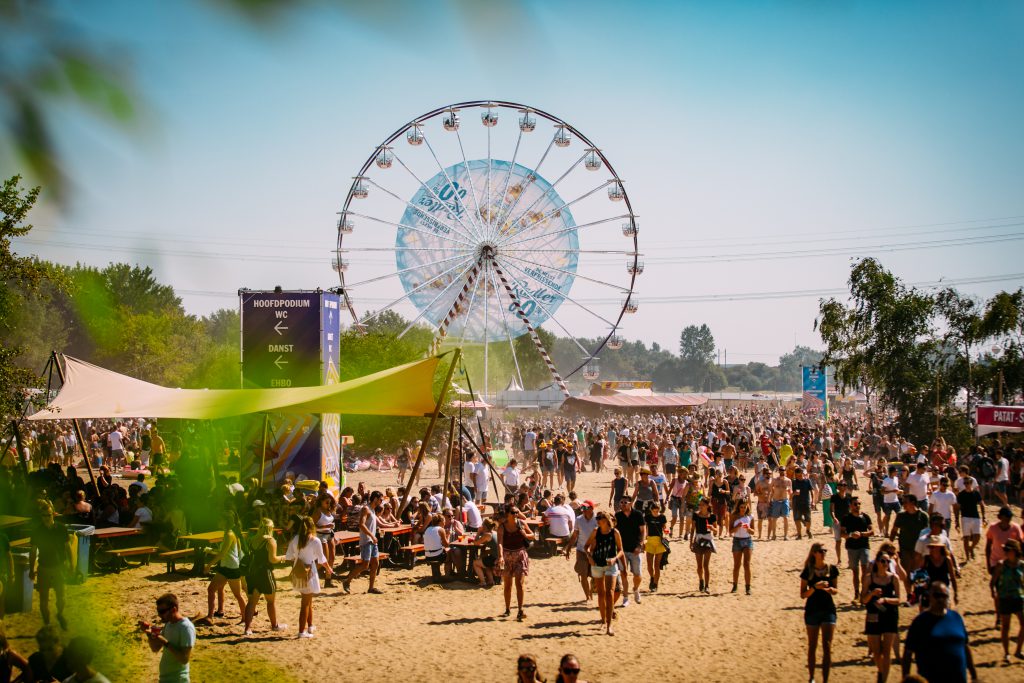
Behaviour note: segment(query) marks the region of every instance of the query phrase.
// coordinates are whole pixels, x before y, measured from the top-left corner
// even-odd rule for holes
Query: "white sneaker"
[[[298,633],[298,638],[310,639],[315,637],[314,634],[306,631]]]
[[[253,635],[253,631],[250,629],[246,630],[245,630],[243,635],[246,636],[251,636]]]
[[[307,630],[311,635],[316,633],[318,628],[314,625],[310,625]]]
[[[641,604],[641,596],[639,590],[635,590],[634,593],[634,599],[637,604]]]
[[[288,629],[288,625],[286,624],[278,624],[278,625],[271,628],[272,631],[278,631],[276,632],[285,631]]]
[[[621,608],[625,608],[629,606],[630,602],[629,601],[629,597],[625,596],[621,605]]]

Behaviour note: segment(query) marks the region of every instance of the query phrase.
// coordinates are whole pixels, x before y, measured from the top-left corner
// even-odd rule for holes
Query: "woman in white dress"
[[[286,554],[286,560],[292,562],[291,578],[293,585],[300,594],[299,631],[298,638],[313,638],[315,631],[312,603],[313,596],[320,592],[320,583],[317,569],[318,565],[324,565],[326,578],[332,577],[332,570],[323,551],[323,546],[315,536],[315,526],[311,517],[302,517],[297,535],[291,539]]]

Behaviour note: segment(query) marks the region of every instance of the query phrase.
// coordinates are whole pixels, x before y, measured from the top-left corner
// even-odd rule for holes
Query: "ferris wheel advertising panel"
[[[456,280],[465,278],[477,261],[477,251],[486,246],[504,262],[505,275],[526,315],[537,327],[554,315],[572,288],[578,263],[579,240],[573,215],[548,181],[524,166],[494,159],[455,164],[436,174],[415,193],[403,215],[396,236],[396,263],[401,283],[414,306],[433,324],[439,326],[460,295],[460,288],[449,286]],[[452,331],[467,340],[492,342],[520,336],[528,331],[516,314],[507,292],[492,272],[481,271],[466,296],[474,303],[464,306],[450,323]],[[468,238],[479,235],[481,225],[489,231],[482,240]],[[493,321],[504,318],[504,326],[495,325]]]

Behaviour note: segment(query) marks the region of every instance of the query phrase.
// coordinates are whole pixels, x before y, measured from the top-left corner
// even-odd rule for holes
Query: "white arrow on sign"
[[[283,360],[283,358],[280,354],[274,362],[275,366],[277,366],[279,370],[280,369],[282,365],[286,364],[289,362],[287,360]]]
[[[282,330],[290,329],[286,326],[282,325],[282,321],[278,321],[274,326],[274,330],[280,335],[283,335]]]

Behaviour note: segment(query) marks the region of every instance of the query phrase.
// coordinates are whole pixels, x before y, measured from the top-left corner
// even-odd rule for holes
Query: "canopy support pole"
[[[98,488],[95,477],[88,454],[86,451],[84,435],[78,419],[74,418],[72,420],[76,435],[77,442],[87,469],[89,475],[90,481],[93,486],[94,490],[98,492]],[[59,361],[58,355],[56,351],[51,351],[50,363],[57,370],[62,386],[66,385],[66,376],[63,368]]]
[[[262,436],[262,445],[260,471],[260,488],[264,489],[265,468],[269,423],[269,413],[264,413]]]
[[[412,483],[416,481],[423,458],[451,384],[452,378],[456,365],[461,360],[462,352],[461,348],[454,349],[454,355],[441,388],[440,393],[431,416],[428,426],[411,472],[396,516],[400,518],[407,506]]]
[[[447,495],[451,479],[450,475],[454,450],[455,426],[456,419],[453,414],[450,418],[450,422],[448,438],[448,446],[446,456],[444,471],[444,480],[443,489]]]

